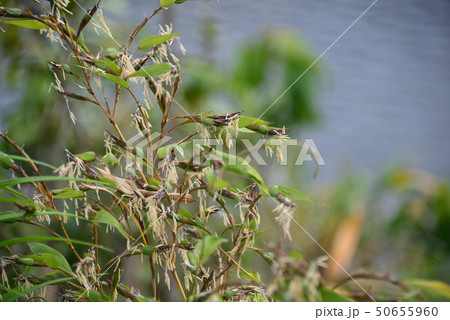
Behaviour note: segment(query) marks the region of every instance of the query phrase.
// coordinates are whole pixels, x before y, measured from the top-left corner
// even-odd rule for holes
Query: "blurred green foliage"
[[[396,165],[391,167],[378,177],[368,177],[355,173],[339,178],[335,184],[309,193],[326,205],[319,210],[311,206],[303,205],[299,210],[302,214],[303,223],[309,231],[317,236],[317,240],[348,270],[370,270],[391,275],[403,279],[414,278],[435,279],[450,282],[448,271],[450,264],[450,236],[448,231],[450,226],[450,186],[449,182],[422,171],[410,168],[405,165]],[[307,244],[308,237],[301,235],[293,241],[302,244],[303,252],[306,256],[316,256],[323,253],[314,243]],[[336,267],[334,272],[328,272],[330,277],[340,277],[344,275],[342,270]]]
[[[192,110],[207,110],[216,105],[226,108],[238,106],[248,114],[260,114],[263,119],[290,127],[296,127],[300,124],[312,123],[318,119],[317,101],[315,96],[320,84],[323,65],[315,63],[315,54],[306,41],[294,33],[288,30],[278,29],[264,33],[261,37],[257,37],[240,48],[231,62],[217,64],[212,60],[203,58],[187,60],[185,70],[187,75],[182,90],[183,97],[187,106]]]

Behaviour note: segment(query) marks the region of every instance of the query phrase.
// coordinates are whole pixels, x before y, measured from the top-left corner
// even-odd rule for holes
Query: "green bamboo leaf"
[[[108,68],[112,71],[117,75],[120,75],[120,70],[118,66],[113,62],[107,59],[103,60],[95,60],[95,65],[99,68],[103,70],[107,70],[105,69]]]
[[[76,154],[74,155],[77,157],[81,159],[86,162],[91,162],[95,160],[95,152],[91,151],[87,151],[87,152]]]
[[[219,190],[229,186],[231,184],[230,183],[222,179],[221,179],[217,176],[212,168],[207,168],[206,172],[206,176],[208,181],[209,186],[210,186],[215,190]]]
[[[29,236],[31,237],[26,237],[14,238],[3,241],[0,241],[0,247],[3,247],[12,245],[18,243],[23,243],[34,242],[38,241],[41,242],[48,241],[67,242],[67,239],[64,238],[52,237],[51,237]],[[77,244],[92,247],[92,246],[97,247],[104,250],[111,251],[111,250],[103,246],[99,245],[94,245],[93,243],[74,239],[70,239],[73,244]]]
[[[53,285],[61,283],[64,283],[68,281],[76,279],[76,277],[65,277],[67,278],[62,278],[53,280],[36,285],[31,287],[8,298],[2,301],[7,302],[11,302],[16,300],[28,294],[41,288],[46,286]]]
[[[319,203],[319,201],[293,188],[288,187],[280,185],[276,185],[276,186],[271,187],[270,191],[271,195],[274,191],[278,191],[283,195],[291,200],[298,201],[306,201],[315,203]]]
[[[94,290],[88,290],[84,295],[83,293],[82,297],[86,297],[92,302],[107,302],[111,301],[111,299],[104,295],[99,292],[100,291]]]
[[[102,210],[101,210],[99,211],[98,211],[94,220],[94,222],[107,224],[117,229],[121,234],[123,236],[124,236],[127,240],[128,236],[123,227],[116,218],[106,211]]]
[[[114,58],[116,58],[120,51],[118,50],[120,49],[114,48],[109,48],[107,49],[106,50],[107,54],[108,52],[109,57]]]
[[[243,128],[239,128],[239,132],[244,133],[245,133],[253,134],[258,133],[254,131],[246,128],[245,127]]]
[[[217,248],[223,243],[227,241],[226,239],[216,237],[209,235],[207,235],[199,241],[196,245],[196,250],[199,257],[198,264],[199,265],[201,265],[205,263],[208,259],[210,255],[214,253]]]
[[[10,169],[12,164],[13,164],[13,160],[8,157],[4,156],[5,154],[2,152],[0,152],[0,166],[4,168],[5,169]]]
[[[145,51],[148,49],[152,48],[157,45],[161,44],[179,35],[181,33],[176,33],[178,34],[159,35],[155,36],[150,36],[146,37],[139,42],[139,48],[141,51]]]
[[[267,126],[271,123],[260,119],[246,116],[240,116],[239,118],[239,122],[238,124],[239,128],[243,128],[253,124],[258,126],[263,125]]]
[[[3,160],[11,159],[14,160],[18,160],[28,162],[30,162],[47,167],[53,169],[51,170],[56,170],[57,168],[51,165],[44,162],[39,161],[31,159],[26,158],[26,157],[14,155],[4,154],[6,153],[0,153],[0,161]]]
[[[414,288],[419,290],[427,299],[427,301],[431,301],[435,302],[440,301],[450,301],[450,285],[444,282],[436,280],[412,279],[404,282],[408,285]]]
[[[322,301],[325,302],[350,302],[354,301],[345,296],[336,292],[336,291],[322,287],[321,289],[320,287],[320,292],[322,296]]]
[[[191,141],[187,141],[180,144],[179,145],[175,143],[160,147],[157,151],[157,155],[159,159],[163,159],[173,151],[171,150],[177,151],[177,148],[175,147],[178,147],[182,149],[186,146],[191,143]]]
[[[185,210],[181,208],[179,208],[180,213],[185,217],[189,219],[194,219],[194,216],[193,218],[192,214]]]
[[[161,6],[165,7],[169,7],[170,6],[178,0],[160,0],[161,4]]]
[[[83,198],[84,196],[84,192],[80,190],[74,190],[70,188],[64,188],[62,192],[58,194],[53,196],[53,198],[58,199],[70,199],[68,198],[76,199]]]
[[[36,204],[31,200],[27,200],[15,198],[7,197],[0,197],[0,203],[5,202],[13,203],[17,203],[31,206],[36,207]],[[1,216],[1,212],[0,214]],[[0,221],[1,223],[1,219]]]
[[[243,158],[226,153],[221,152],[214,149],[210,152],[223,161],[226,170],[237,174],[243,177],[253,180],[258,183],[258,184],[267,194],[269,191],[262,177],[257,170],[248,164]]]
[[[12,296],[6,299],[0,301],[7,302],[11,302],[16,300],[32,292],[40,289],[41,288],[52,285],[62,283],[64,283],[68,281],[76,279],[76,277],[68,277],[66,278],[62,278],[48,281],[31,287]],[[13,290],[16,291],[18,290]]]
[[[2,189],[8,192],[9,192],[17,197],[28,200],[32,200],[31,199],[17,191],[10,187],[2,187],[4,188],[0,188]]]
[[[13,179],[9,179],[0,181],[0,188],[3,188],[8,187],[14,185],[24,184],[34,182],[57,181],[72,181],[92,183],[99,183],[99,181],[90,179],[70,177],[48,176],[34,176],[32,177],[24,177]]]
[[[129,84],[123,79],[117,76],[111,74],[98,71],[94,70],[91,70],[95,73],[110,80],[123,87],[128,88],[129,86]]]
[[[128,78],[140,76],[141,77],[157,77],[164,74],[168,73],[171,69],[171,65],[168,63],[163,63],[159,64],[155,64],[139,70],[129,75],[128,74]]]
[[[37,212],[29,214],[21,212],[5,211],[4,212],[0,212],[0,223],[3,222],[15,221],[16,219],[23,218],[31,218],[33,217],[49,215],[50,216],[55,215],[65,217],[70,217],[86,221],[92,221],[81,216],[78,216],[74,214],[55,211],[48,212],[46,211],[41,212]],[[28,204],[28,202],[24,201],[23,204]],[[1,202],[3,198],[0,198],[0,202]],[[88,244],[90,243],[85,243]]]
[[[13,25],[30,29],[46,29],[50,27],[47,25],[37,20],[25,19],[5,18],[1,18],[3,19],[0,19],[0,23],[3,23]]]
[[[258,272],[254,271],[253,271],[249,273],[242,272],[242,268],[241,270],[241,275],[242,275],[249,280],[254,282],[257,283],[261,283],[261,276]]]
[[[69,264],[63,255],[58,251],[47,245],[40,243],[29,243],[31,250],[38,256],[42,257],[43,262],[47,263],[47,266],[53,269],[61,270],[67,273],[67,274],[71,274],[72,272],[71,268]]]
[[[25,216],[25,214],[21,212],[18,212],[6,211],[4,212],[0,212],[0,223],[9,222],[14,222],[17,218],[21,218]],[[1,202],[1,198],[0,200]]]

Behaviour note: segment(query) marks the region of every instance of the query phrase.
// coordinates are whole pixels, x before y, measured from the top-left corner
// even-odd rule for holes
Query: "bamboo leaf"
[[[31,162],[40,165],[56,170],[57,168],[51,165],[44,162],[39,161],[31,159],[26,158],[26,157],[14,155],[4,154],[6,153],[0,153],[0,160],[6,159],[21,160],[19,161]]]
[[[159,159],[163,159],[173,151],[178,151],[179,153],[181,152],[177,149],[179,148],[183,149],[186,146],[191,143],[191,141],[187,141],[180,144],[175,143],[160,147],[157,151],[157,155]]]
[[[128,88],[129,86],[129,84],[123,79],[117,76],[111,74],[98,71],[94,70],[91,70],[95,73],[110,80],[123,87]]]
[[[226,167],[225,168],[226,170],[237,174],[243,177],[248,178],[257,182],[260,187],[268,194],[269,191],[262,177],[257,170],[248,164],[243,158],[229,154],[218,151],[214,149],[210,152],[222,160]]]
[[[119,74],[121,73],[119,67],[113,62],[107,59],[103,60],[95,60],[95,65],[99,68],[103,70],[105,70],[108,68],[117,75],[121,75]]]
[[[139,49],[142,51],[152,48],[157,45],[161,44],[179,35],[181,33],[176,33],[178,34],[159,35],[155,36],[150,36],[146,37],[139,42]]]
[[[201,265],[205,263],[208,259],[210,255],[214,253],[217,248],[223,243],[227,241],[226,239],[216,237],[209,235],[208,235],[202,239],[198,242],[196,246],[196,250],[199,256],[198,264]]]
[[[41,212],[37,212],[29,214],[21,212],[5,211],[4,212],[0,212],[0,223],[3,222],[15,221],[16,219],[25,218],[31,218],[33,217],[49,215],[50,216],[54,215],[70,217],[86,221],[92,221],[81,216],[78,216],[74,214],[67,213],[54,211],[50,212],[45,211]],[[28,202],[23,200],[23,204],[28,204]],[[3,201],[3,198],[0,198],[0,201]],[[11,199],[14,200],[16,199]]]
[[[168,63],[163,63],[159,64],[155,64],[139,70],[129,75],[128,74],[128,78],[140,76],[141,77],[157,77],[164,74],[168,73],[171,69],[171,65]]]
[[[31,206],[35,207],[37,205],[31,200],[27,200],[14,198],[6,197],[0,197],[0,203],[2,202],[17,203]],[[0,217],[0,221],[1,223],[1,219]],[[0,214],[1,216],[1,212]]]
[[[31,237],[26,237],[14,238],[2,241],[0,241],[0,247],[3,247],[18,243],[34,242],[38,241],[41,242],[48,241],[67,242],[66,238],[51,237],[29,236]],[[103,246],[97,246],[92,243],[84,241],[74,239],[70,239],[73,244],[85,245],[86,246],[93,247],[91,246],[97,247],[104,250],[110,251],[109,249]]]
[[[320,288],[320,292],[322,296],[322,301],[325,302],[351,302],[354,301],[345,296],[336,292],[336,291],[330,289],[324,288]]]
[[[169,7],[170,6],[178,0],[160,0],[161,4],[161,6],[165,7]]]
[[[71,268],[65,257],[58,251],[47,245],[40,243],[29,243],[30,248],[36,255],[41,256],[43,261],[47,264],[47,266],[53,269],[61,270],[67,273],[67,274],[71,274],[72,272]]]
[[[187,211],[183,209],[180,206],[179,210],[181,214],[185,217],[189,219],[194,219],[193,215]]]
[[[10,187],[2,187],[4,188],[0,188],[2,189],[8,192],[9,192],[17,197],[19,197],[23,199],[30,200],[31,200],[31,199],[17,191]]]
[[[100,181],[96,180],[89,179],[83,178],[68,177],[50,176],[34,176],[32,177],[24,177],[13,179],[9,179],[0,181],[0,188],[4,189],[4,188],[15,185],[30,183],[34,182],[57,181],[73,181],[91,183],[100,184]]]
[[[62,190],[64,191],[63,192],[53,196],[53,198],[58,199],[70,199],[68,198],[76,199],[83,198],[84,196],[84,192],[80,190],[74,190],[70,188],[66,188]]]
[[[41,288],[46,286],[53,285],[61,283],[64,283],[68,281],[76,279],[76,277],[65,277],[67,278],[62,278],[53,280],[36,285],[29,288],[10,297],[5,300],[2,301],[7,302],[11,302],[16,300],[28,294]]]
[[[267,126],[271,123],[257,118],[256,118],[244,116],[240,116],[239,118],[239,122],[238,124],[239,128],[243,128],[253,124],[256,125],[260,126],[261,125],[265,125]]]
[[[123,236],[127,239],[128,239],[128,235],[123,227],[116,218],[106,211],[102,210],[98,211],[94,220],[94,222],[99,223],[107,224],[117,229],[121,234]]]
[[[293,188],[288,187],[280,185],[276,185],[276,186],[271,187],[271,193],[275,192],[273,191],[278,191],[283,195],[291,200],[298,201],[306,201],[316,203],[320,203],[317,200]]]
[[[428,301],[450,301],[450,285],[444,282],[435,280],[413,279],[405,281],[406,284],[416,289],[420,290],[423,295],[425,295]]]
[[[19,212],[20,213],[16,212],[6,211],[0,213],[0,223],[9,222],[13,222],[18,218],[22,218],[26,214]],[[1,202],[1,198],[0,200]]]
[[[95,152],[91,151],[88,151],[83,153],[77,154],[75,154],[75,156],[81,159],[86,162],[91,162],[95,160]]]
[[[30,29],[36,29],[40,30],[41,29],[46,29],[50,27],[47,25],[37,20],[27,19],[22,19],[6,18],[2,18],[1,20],[0,18],[0,23],[3,23],[13,25]]]

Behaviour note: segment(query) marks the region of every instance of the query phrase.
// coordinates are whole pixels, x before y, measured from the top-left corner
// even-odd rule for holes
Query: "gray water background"
[[[331,70],[317,99],[323,121],[312,128],[302,132],[300,139],[309,138],[314,139],[326,163],[319,172],[319,180],[332,180],[342,171],[370,172],[375,174],[390,164],[404,160],[414,166],[444,177],[450,177],[450,22],[450,0],[379,0],[322,58]],[[368,0],[344,0],[340,1],[314,0],[223,0],[216,2],[189,1],[171,8],[175,32],[182,32],[182,41],[189,54],[199,54],[202,46],[201,21],[206,14],[212,16],[217,24],[218,32],[216,44],[215,59],[225,66],[231,62],[238,48],[262,32],[272,27],[286,27],[300,32],[312,45],[318,54],[324,52],[355,20],[374,1]],[[124,2],[123,8],[130,16],[139,20],[154,9],[158,1],[136,0]]]

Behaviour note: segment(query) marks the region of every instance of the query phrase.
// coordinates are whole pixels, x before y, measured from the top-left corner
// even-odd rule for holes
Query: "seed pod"
[[[67,64],[63,64],[63,69],[66,73],[70,73],[71,71],[70,66]]]
[[[95,160],[95,152],[91,151],[88,151],[83,153],[77,154],[75,154],[75,156],[86,162],[91,162]]]
[[[9,158],[8,158],[6,154],[2,152],[0,152],[0,165],[5,169],[9,169],[12,164],[13,164],[13,160]]]
[[[169,183],[165,183],[164,186],[166,190],[167,193],[171,193],[173,190],[172,185]]]
[[[133,177],[137,176],[136,175],[136,170],[133,168],[127,168],[126,171]]]
[[[274,258],[275,258],[275,256],[272,252],[268,251],[270,252],[266,252],[263,256],[263,259],[270,263],[272,263]]]
[[[4,8],[5,11],[9,14],[15,17],[17,17],[21,16],[22,12],[22,10],[18,8]]]
[[[182,222],[183,216],[180,214],[174,214],[174,217],[177,222]]]
[[[112,58],[116,58],[119,53],[119,50],[116,48],[109,48],[107,49],[106,50],[106,51],[109,57]]]
[[[63,193],[63,190],[61,189],[54,189],[53,191],[52,189],[52,194],[55,195],[57,195]]]
[[[135,147],[135,153],[138,158],[143,159],[144,159],[145,155],[142,149],[138,147]]]
[[[206,119],[203,119],[202,123],[206,126],[213,126],[215,122],[212,119],[208,118],[204,118]]]
[[[105,154],[102,158],[103,161],[108,164],[113,164],[117,163],[117,162],[114,155],[112,153],[109,153]]]
[[[153,253],[156,249],[156,247],[154,246],[148,245],[142,248],[142,253],[145,255],[149,255]]]
[[[31,258],[19,258],[18,261],[25,265],[30,266],[34,265],[34,260]]]
[[[78,39],[78,44],[81,46],[85,45],[84,44],[84,37],[82,33],[80,33]]]
[[[260,125],[258,131],[261,133],[266,134],[269,130],[269,128],[265,125]]]
[[[195,218],[195,223],[197,227],[202,228],[204,227],[204,225],[201,219],[197,216]]]
[[[279,192],[278,186],[272,186],[269,191],[269,193],[271,197],[275,197]]]

